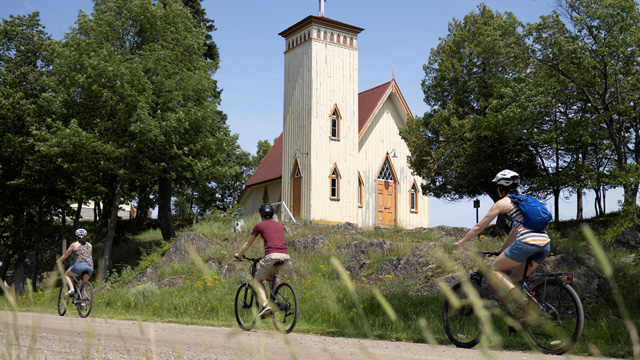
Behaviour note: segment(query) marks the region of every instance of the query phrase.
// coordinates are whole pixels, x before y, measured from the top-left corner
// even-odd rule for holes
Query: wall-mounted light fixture
[[[296,154],[300,153],[302,155],[308,155],[308,152],[302,152],[301,150],[297,149],[295,149],[293,158],[296,159],[298,158],[298,155]]]
[[[392,157],[391,155],[392,158],[397,158],[396,151],[395,149],[392,149],[391,153]],[[389,153],[391,152],[387,152],[387,155],[391,154]]]

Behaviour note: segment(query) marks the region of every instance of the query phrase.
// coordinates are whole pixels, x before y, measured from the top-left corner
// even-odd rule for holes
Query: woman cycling
[[[500,254],[490,267],[492,273],[508,292],[510,299],[515,309],[524,303],[523,295],[512,281],[520,281],[524,274],[524,268],[527,258],[535,254],[539,253],[532,261],[527,273],[533,272],[550,253],[550,239],[546,231],[535,231],[522,226],[523,213],[508,195],[518,193],[520,178],[516,172],[509,170],[503,170],[497,174],[493,180],[497,187],[498,193],[501,199],[495,202],[483,219],[479,222],[460,240],[452,245],[454,250],[461,250],[464,243],[472,239],[479,234],[500,214],[507,215],[507,223],[511,230],[505,242],[500,249]],[[510,277],[504,272],[513,269]]]
[[[75,234],[77,241],[71,244],[67,250],[56,262],[61,262],[67,258],[72,253],[74,254],[75,260],[74,264],[65,272],[65,276],[69,289],[67,296],[74,296],[74,290],[72,278],[83,274],[82,283],[83,284],[88,281],[93,272],[92,245],[86,241],[87,231],[81,228],[76,230]]]

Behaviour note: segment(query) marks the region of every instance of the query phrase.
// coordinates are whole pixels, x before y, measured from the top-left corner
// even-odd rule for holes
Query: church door
[[[396,182],[393,169],[387,156],[377,178],[376,195],[376,206],[377,210],[376,219],[376,225],[384,227],[396,226]]]
[[[298,218],[301,213],[301,195],[302,179],[302,175],[297,161],[294,161],[294,167],[292,172],[291,181],[291,211],[294,218]]]

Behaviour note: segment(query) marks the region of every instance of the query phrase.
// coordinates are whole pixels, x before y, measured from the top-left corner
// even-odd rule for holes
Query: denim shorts
[[[528,257],[538,252],[542,253],[533,258],[536,263],[541,264],[546,258],[550,252],[550,242],[543,246],[532,245],[520,241],[516,241],[508,247],[504,252],[505,256],[514,261],[521,263],[525,262]]]
[[[90,276],[92,275],[93,271],[93,267],[84,262],[79,262],[81,263],[74,263],[69,269],[72,273],[77,275],[78,276],[85,272]]]

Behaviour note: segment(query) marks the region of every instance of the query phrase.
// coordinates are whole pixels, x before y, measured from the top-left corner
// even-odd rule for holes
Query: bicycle
[[[277,269],[276,274],[272,279],[266,280],[269,284],[269,300],[273,303],[271,316],[275,327],[279,331],[286,333],[290,333],[294,328],[298,318],[298,298],[293,286],[286,282],[281,282],[274,288],[277,275]],[[251,280],[255,277],[257,265],[262,258],[251,258],[243,257],[243,260],[247,260],[252,262],[250,270],[251,278],[240,285],[237,290],[234,303],[236,319],[240,328],[246,331],[252,330],[256,323],[257,316],[260,310],[260,306],[258,297]]]
[[[530,341],[544,353],[558,355],[565,353],[576,344],[582,333],[584,322],[584,312],[581,300],[571,285],[574,276],[568,273],[559,273],[536,275],[526,275],[532,260],[538,254],[534,254],[526,260],[524,276],[519,283],[527,299],[525,318],[518,320],[501,296],[496,288],[488,282],[500,303],[506,311],[508,316],[522,324]],[[448,338],[456,347],[471,348],[477,345],[482,334],[481,320],[474,309],[473,299],[467,295],[460,281],[450,289],[458,300],[446,298],[443,307],[443,325]],[[477,270],[469,274],[469,279],[475,291],[480,297],[485,307],[500,306],[494,302],[489,301],[489,296],[482,286],[485,276]],[[498,256],[500,252],[480,252],[484,257]],[[514,328],[510,326],[509,331],[514,333]],[[536,284],[530,288],[529,281]]]
[[[75,291],[73,297],[66,296],[69,289],[66,281],[64,277],[62,279],[62,285],[59,292],[58,303],[58,313],[60,316],[64,316],[69,306],[70,299],[75,306],[76,306],[78,313],[81,318],[86,318],[91,312],[93,304],[93,285],[88,281],[81,285],[79,285],[85,273],[83,273],[73,279]]]

